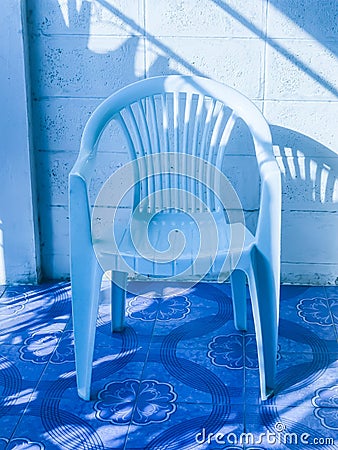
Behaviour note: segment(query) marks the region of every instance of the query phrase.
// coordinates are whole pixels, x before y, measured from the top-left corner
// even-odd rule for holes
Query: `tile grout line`
[[[305,98],[293,98],[289,97],[281,98],[272,98],[260,96],[253,96],[250,100],[259,102],[264,100],[268,102],[283,103],[291,102],[296,103],[321,103],[325,105],[330,104],[337,104],[338,100],[334,97],[326,98],[322,96],[321,97]],[[45,95],[40,95],[35,98],[35,102],[40,102],[50,100],[70,100],[68,101],[86,100],[103,101],[108,97],[104,95],[96,95],[98,96],[90,95],[91,96],[85,95],[55,95],[47,94]]]
[[[328,308],[331,319],[333,325],[334,333],[336,337],[337,343],[338,345],[338,324],[336,324],[334,317],[334,315],[331,309],[330,302],[329,293],[328,295],[327,287],[330,287],[328,286],[324,286],[324,291],[326,299],[328,306]]]
[[[144,79],[146,79],[148,75],[147,66],[147,51],[148,47],[147,34],[147,26],[146,19],[147,9],[146,0],[143,0],[143,51],[144,53],[143,58],[143,62],[144,66],[143,69]]]
[[[269,0],[265,0],[267,2],[263,3],[262,8],[264,8],[264,3],[265,5],[265,11],[261,11],[265,13],[264,34],[264,40],[263,61],[263,67],[262,82],[263,86],[262,97],[262,114],[265,115],[266,110],[266,106],[267,90],[266,85],[267,63],[267,50],[268,42],[267,44],[268,36],[268,26],[269,4]]]
[[[243,333],[242,343],[243,347],[243,398],[243,432],[246,433],[247,431],[247,385],[246,381],[247,377],[246,376],[247,370],[245,362],[245,333]]]
[[[338,104],[338,100],[333,98],[318,97],[296,98],[287,97],[278,99],[276,98],[267,96],[263,99],[263,95],[261,96],[254,96],[250,97],[252,102],[264,102],[262,101],[273,103],[293,103],[297,104],[298,103],[302,104],[311,103],[323,104],[325,106],[333,104],[334,105]],[[36,99],[36,103],[39,103],[48,101],[52,102],[60,100],[72,102],[76,102],[80,100],[88,102],[95,101],[101,101],[105,100],[108,96],[100,95],[96,96],[76,95],[71,95],[67,96],[61,95],[51,95],[47,93],[44,95],[39,95]]]
[[[6,285],[2,285],[4,288],[0,295],[0,299],[3,297],[8,288],[8,286]]]
[[[157,33],[152,35],[152,37],[157,38],[193,39],[198,40],[201,38],[207,40],[217,39],[228,40],[246,40],[248,41],[253,40],[257,41],[261,40],[261,36],[252,36],[237,34],[224,36],[224,34],[205,34],[201,36],[192,34],[163,34]],[[140,28],[140,30],[135,32],[123,33],[102,34],[96,33],[91,34],[91,37],[98,39],[110,39],[114,38],[118,39],[138,38],[144,36],[145,30]],[[57,40],[59,38],[79,38],[85,40],[88,36],[87,34],[75,33],[50,33],[40,32],[37,36],[39,39],[44,38]],[[270,39],[287,42],[294,42],[295,37],[286,37],[283,35],[274,35],[272,34]],[[296,39],[300,42],[313,43],[315,39],[297,36]],[[334,37],[328,37],[322,40],[322,44],[330,43],[335,44],[337,39]]]
[[[34,389],[30,395],[27,403],[10,437],[7,445],[9,445],[10,441],[14,438],[15,438],[15,434],[21,423],[26,416],[26,413],[32,401],[34,396],[37,391],[37,388],[50,363],[50,359],[45,365],[45,367],[38,378],[35,385]]]
[[[132,412],[130,421],[125,437],[125,442],[122,450],[126,450],[127,448],[128,439],[131,428],[133,424],[133,419],[137,403],[138,397],[140,391],[140,387],[144,374],[146,365],[149,357],[150,349],[153,338],[153,334],[154,332],[157,315],[153,322],[152,333],[151,331],[151,336],[145,358],[144,362],[140,376],[140,384],[138,388],[135,400],[135,404],[134,404]]]

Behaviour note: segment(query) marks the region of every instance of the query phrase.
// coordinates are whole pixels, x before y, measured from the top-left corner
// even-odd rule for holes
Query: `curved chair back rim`
[[[253,102],[244,95],[236,90],[219,82],[206,78],[193,76],[169,75],[149,78],[140,80],[120,89],[111,95],[98,106],[89,119],[85,127],[82,138],[79,157],[86,157],[95,150],[96,145],[104,129],[117,113],[127,106],[144,98],[165,93],[181,92],[206,96],[219,101],[234,111],[237,117],[241,118],[249,128],[254,142],[257,160],[259,167],[269,162],[276,163],[272,150],[272,141],[269,127],[263,115]]]

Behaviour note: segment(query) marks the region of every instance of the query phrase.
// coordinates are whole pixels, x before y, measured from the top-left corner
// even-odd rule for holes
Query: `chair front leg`
[[[103,272],[96,260],[95,256],[84,261],[78,261],[72,265],[71,281],[72,287],[72,308],[74,335],[75,357],[78,395],[85,400],[90,400],[90,390],[92,375],[92,367],[96,327],[100,289]]]
[[[241,270],[236,270],[232,272],[230,279],[231,281],[232,296],[232,300],[234,313],[234,321],[236,329],[242,331],[247,331],[247,314],[246,291],[246,274]]]
[[[279,288],[276,287],[275,278],[270,262],[255,248],[252,253],[252,264],[248,271],[249,288],[251,297],[253,312],[256,335],[258,356],[260,379],[261,395],[263,401],[272,396],[274,392],[277,355],[278,335]]]
[[[112,271],[111,276],[111,326],[112,332],[119,332],[123,330],[125,326],[125,319],[126,297],[127,276],[127,272]]]

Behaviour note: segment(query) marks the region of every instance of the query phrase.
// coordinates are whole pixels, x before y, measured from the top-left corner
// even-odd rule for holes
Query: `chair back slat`
[[[156,108],[154,96],[145,98],[146,117],[149,124],[149,138],[151,142],[150,149],[152,154],[159,153],[161,148],[158,116]],[[163,196],[162,181],[161,176],[153,177],[154,204],[155,209],[159,209],[163,202]],[[158,165],[158,160],[154,159],[153,162],[153,169],[155,173],[160,173],[161,169]]]
[[[148,169],[146,165],[144,160],[145,152],[144,139],[142,135],[142,126],[140,123],[140,116],[142,116],[139,109],[139,105],[135,103],[126,107],[124,112],[127,126],[129,125],[129,130],[132,139],[134,143],[133,147],[135,151],[134,159],[138,160],[138,172],[139,178],[135,181],[137,181],[139,197],[138,199],[134,198],[136,200],[136,204],[139,204],[140,199],[148,197],[149,193],[148,186]]]
[[[224,105],[217,101],[214,109],[213,116],[214,121],[211,130],[211,134],[210,139],[208,156],[207,160],[209,165],[216,166],[217,157],[219,152],[219,146],[225,122],[225,109]],[[207,197],[206,203],[214,211],[218,210],[220,205],[218,200],[213,194],[211,189],[208,189],[206,193]],[[212,186],[215,192],[215,175],[214,171],[208,170],[206,176],[207,186]],[[221,169],[218,167],[219,171]]]
[[[238,117],[246,125],[252,136],[260,173],[267,172],[267,164],[274,161],[270,153],[266,159],[267,149],[271,142],[271,136],[267,125],[257,108],[246,98],[232,89],[213,81],[196,77],[170,76],[144,80],[122,89],[104,101],[92,116],[86,127],[81,144],[81,158],[95,150],[103,130],[110,120],[117,119],[125,136],[131,159],[139,161],[135,169],[134,208],[141,202],[143,207],[152,212],[175,209],[190,212],[196,212],[208,209],[215,211],[222,207],[215,194],[218,190],[220,176],[216,174],[224,168],[224,159],[228,148],[234,149],[235,138],[241,131],[237,124]],[[149,159],[149,163],[145,164],[144,156],[160,154],[164,154],[162,158]],[[178,175],[176,170],[180,170],[184,175]],[[194,176],[183,176],[188,172]]]
[[[161,152],[164,151],[167,155],[170,149],[169,144],[169,121],[168,112],[167,108],[168,104],[167,94],[165,92],[161,97],[161,101],[158,108],[161,108],[162,118],[163,145],[163,148],[161,148]],[[163,173],[162,177],[164,193],[163,205],[159,205],[164,207],[164,209],[168,208],[172,204],[171,193],[172,195],[171,188],[171,180],[169,175],[164,171],[161,172]],[[168,168],[170,165],[169,156],[167,160]]]
[[[129,151],[130,156],[132,160],[137,160],[138,152],[135,147],[134,140],[132,136],[132,131],[126,122],[127,118],[127,114],[125,110],[121,110],[115,117],[115,119],[120,126],[126,139]],[[134,193],[133,204],[136,205],[140,198],[140,183],[136,182],[134,186]],[[134,180],[140,180],[140,174],[139,165],[134,165]]]
[[[139,160],[138,169],[135,173],[141,182],[135,184],[134,208],[142,201],[142,207],[149,212],[176,210],[191,212],[201,212],[209,209],[213,211],[217,210],[221,207],[219,201],[214,194],[217,189],[218,178],[209,167],[215,167],[221,171],[226,148],[228,144],[237,119],[236,114],[221,102],[209,96],[190,92],[166,92],[141,98],[123,108],[118,115],[119,122],[130,146],[130,152],[132,159]],[[194,164],[192,171],[195,177],[182,176],[177,174],[177,168],[182,169],[183,174],[187,173],[187,164]],[[155,155],[161,152],[168,156],[160,159],[150,158],[149,163],[145,164],[143,157],[149,155]],[[184,158],[183,155],[191,155],[199,158],[192,161],[189,157]]]
[[[213,210],[213,196],[210,191],[210,184],[207,182],[210,177],[210,170],[211,166],[207,163],[212,162],[212,158],[210,144],[211,136],[215,123],[215,113],[217,110],[217,102],[215,99],[204,97],[204,108],[205,112],[203,122],[204,124],[201,139],[199,156],[202,158],[199,164],[199,179],[204,180],[205,184],[198,182],[199,187],[198,196],[203,201],[203,210],[209,208]]]
[[[177,167],[178,162],[179,142],[179,101],[178,97],[179,93],[176,92],[170,95],[170,100],[172,103],[172,125],[171,123],[172,128],[171,132],[172,140],[171,151],[174,153],[173,158],[174,167]],[[177,188],[178,186],[178,175],[174,174],[170,176],[172,188],[174,189],[172,197],[172,204],[174,208],[179,208],[179,201]]]
[[[185,93],[185,106],[183,122],[182,147],[182,151],[185,155],[189,153],[189,134],[191,122],[192,108],[192,93]],[[182,207],[184,211],[188,211],[189,205],[188,198],[186,194],[183,198]],[[183,189],[187,192],[191,184],[189,179],[186,176],[183,181]],[[187,160],[185,157],[182,162],[182,172],[185,173],[187,172]]]
[[[154,144],[151,138],[151,131],[150,123],[146,114],[146,99],[142,99],[136,103],[135,106],[138,112],[140,133],[143,145],[144,156],[155,154],[153,146]],[[145,195],[141,197],[148,197],[145,207],[150,210],[154,210],[155,205],[155,201],[153,195],[152,195],[155,191],[155,187],[154,176],[150,175],[154,173],[154,161],[150,158],[148,163],[145,167],[146,178],[141,181],[141,189],[143,194]]]

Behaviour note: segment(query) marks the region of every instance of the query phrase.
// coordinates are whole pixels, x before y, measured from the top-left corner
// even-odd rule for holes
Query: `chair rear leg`
[[[248,272],[249,289],[251,297],[254,319],[256,335],[260,378],[260,384],[262,400],[266,400],[273,395],[275,379],[277,356],[278,334],[279,300],[279,287],[276,286],[274,275],[270,264],[261,253],[255,251],[253,255],[253,263]]]
[[[112,319],[111,322],[112,332],[118,332],[123,330],[125,326],[125,316],[126,298],[127,272],[112,271],[111,286],[111,315]]]
[[[85,263],[74,265],[71,276],[72,290],[72,308],[74,335],[75,355],[78,394],[83,400],[90,400],[90,390],[92,374],[92,367],[96,327],[100,289],[103,272],[93,255],[92,261],[85,261]]]
[[[232,298],[234,314],[234,320],[235,326],[237,330],[246,331],[247,329],[247,314],[246,291],[246,274],[241,270],[236,270],[232,272],[230,279],[231,279]]]

